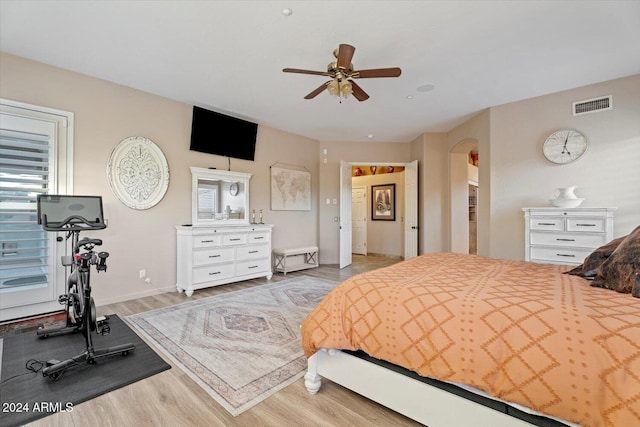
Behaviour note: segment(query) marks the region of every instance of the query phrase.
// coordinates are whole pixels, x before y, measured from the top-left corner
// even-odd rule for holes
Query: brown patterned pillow
[[[627,236],[622,236],[611,241],[595,250],[587,256],[581,265],[574,268],[566,273],[567,274],[575,275],[587,278],[591,278],[595,276],[598,269],[603,263],[614,251]]]
[[[639,226],[624,239],[607,259],[601,265],[591,285],[615,290],[622,293],[630,293],[635,297],[640,297],[640,226]]]

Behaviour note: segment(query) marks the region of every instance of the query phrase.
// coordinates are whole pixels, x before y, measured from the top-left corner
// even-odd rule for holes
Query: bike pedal
[[[110,334],[110,329],[109,325],[105,324],[104,324],[99,332],[102,336]]]
[[[68,294],[63,294],[65,295],[60,295],[58,298],[58,302],[62,305],[63,305],[67,304],[70,298]]]

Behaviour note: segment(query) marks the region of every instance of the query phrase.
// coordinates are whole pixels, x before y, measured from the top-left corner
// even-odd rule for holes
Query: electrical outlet
[[[139,278],[142,279],[146,277],[146,270],[143,269],[139,271]]]

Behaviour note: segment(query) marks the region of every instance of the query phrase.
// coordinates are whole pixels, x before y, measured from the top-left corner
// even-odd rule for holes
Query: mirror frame
[[[246,173],[196,167],[190,167],[192,178],[192,226],[203,226],[238,225],[240,224],[245,225],[250,223],[249,198],[249,182],[252,174]],[[244,209],[244,218],[238,219],[214,219],[216,218],[207,219],[199,218],[198,213],[198,189],[200,181],[224,181],[230,183],[237,183],[240,190],[235,197],[243,199],[238,204]]]

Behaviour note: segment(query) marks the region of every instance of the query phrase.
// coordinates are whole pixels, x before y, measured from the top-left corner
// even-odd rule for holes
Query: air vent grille
[[[573,102],[573,115],[575,116],[590,113],[608,110],[612,110],[612,97],[611,95],[605,96],[581,101]]]

